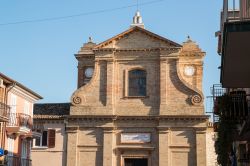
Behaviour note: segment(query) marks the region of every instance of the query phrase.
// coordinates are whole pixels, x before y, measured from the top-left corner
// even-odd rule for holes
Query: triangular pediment
[[[135,26],[122,33],[119,34],[99,44],[94,48],[97,49],[107,48],[124,49],[132,49],[153,48],[172,47],[181,47],[181,45],[177,43],[160,36],[142,28]]]

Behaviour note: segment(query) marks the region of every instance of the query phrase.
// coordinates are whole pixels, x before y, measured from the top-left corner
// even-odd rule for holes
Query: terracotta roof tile
[[[68,115],[69,115],[71,103],[44,103],[42,104],[34,104],[34,118],[37,119],[59,119],[64,117]]]

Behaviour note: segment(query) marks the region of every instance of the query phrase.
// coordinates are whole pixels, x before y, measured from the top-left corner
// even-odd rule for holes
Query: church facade
[[[183,44],[179,44],[149,31],[145,29],[140,17],[139,12],[137,12],[132,25],[128,30],[109,39],[99,44],[95,44],[91,40],[82,47],[76,55],[78,62],[78,89],[72,94],[70,113],[66,121],[67,143],[67,166],[78,166],[82,165],[91,166],[193,166],[206,166],[206,136],[208,121],[208,116],[205,115],[203,103],[204,99],[202,91],[203,60],[205,53],[200,49],[198,45],[189,38]]]

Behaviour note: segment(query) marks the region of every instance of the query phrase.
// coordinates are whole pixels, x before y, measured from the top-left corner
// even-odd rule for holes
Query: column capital
[[[104,127],[102,128],[104,133],[113,133],[114,132],[114,128],[112,127]]]
[[[168,127],[157,127],[158,133],[161,134],[165,134],[170,132],[170,128]]]
[[[66,128],[66,132],[69,133],[77,133],[78,127],[79,126],[67,126]]]
[[[195,128],[196,134],[205,134],[207,130],[207,128],[205,127],[201,127],[203,128]]]

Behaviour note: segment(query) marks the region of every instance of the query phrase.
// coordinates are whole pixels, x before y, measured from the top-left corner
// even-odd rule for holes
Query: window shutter
[[[55,146],[55,134],[56,134],[54,129],[49,129],[48,132],[48,148],[54,148]]]

